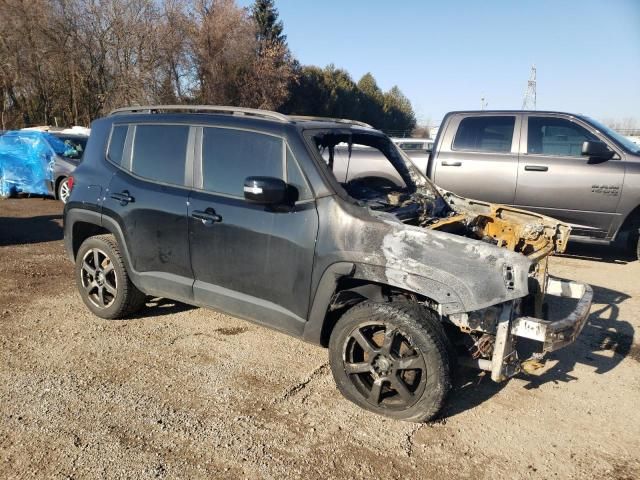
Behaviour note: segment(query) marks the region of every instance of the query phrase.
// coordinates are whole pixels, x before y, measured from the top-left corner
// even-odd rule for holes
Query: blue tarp
[[[10,131],[0,136],[0,196],[8,196],[17,193],[48,194],[47,181],[53,181],[53,169],[55,158],[55,154],[64,155],[69,149],[65,143],[49,133],[36,131]]]

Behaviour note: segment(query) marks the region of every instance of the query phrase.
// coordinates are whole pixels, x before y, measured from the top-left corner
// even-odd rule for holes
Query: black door
[[[311,277],[318,224],[318,218],[311,192],[281,137],[243,130],[220,128],[204,128],[198,132],[197,142],[201,141],[201,164],[196,160],[195,186],[200,188],[191,194],[189,205],[189,224],[192,266],[195,278],[194,293],[197,302],[211,306],[232,314],[294,333],[301,334],[307,315]],[[298,201],[289,208],[273,208],[246,203],[243,194],[244,179],[249,176],[270,176],[284,179],[298,191]]]
[[[115,219],[120,227],[129,256],[134,281],[144,292],[179,300],[192,300],[193,275],[190,262],[188,237],[187,204],[189,192],[187,185],[191,180],[191,175],[184,173],[191,170],[192,162],[187,162],[187,157],[192,158],[192,145],[189,141],[189,127],[184,125],[148,125],[130,125],[127,141],[117,140],[123,134],[114,129],[109,150],[110,159],[119,163],[122,168],[116,171],[106,192],[103,207],[105,215]],[[112,151],[114,144],[125,150],[121,158]]]

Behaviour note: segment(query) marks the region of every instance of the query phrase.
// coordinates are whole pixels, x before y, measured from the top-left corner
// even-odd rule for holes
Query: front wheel
[[[350,309],[340,318],[331,335],[329,347],[329,360],[338,389],[348,399],[364,409],[393,418],[416,422],[426,421],[434,417],[443,405],[451,385],[450,363],[446,336],[441,324],[434,314],[419,305],[403,302],[381,303],[366,301]]]

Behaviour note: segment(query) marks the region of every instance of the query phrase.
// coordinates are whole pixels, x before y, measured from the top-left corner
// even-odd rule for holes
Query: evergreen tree
[[[283,34],[283,23],[278,17],[278,12],[275,6],[274,0],[256,0],[252,8],[252,16],[256,24],[257,28],[256,36],[260,44],[273,44],[286,45],[286,35]]]
[[[381,123],[384,116],[384,96],[375,79],[371,73],[366,73],[359,81],[357,85],[360,92],[360,116],[358,119],[380,128],[383,127]]]

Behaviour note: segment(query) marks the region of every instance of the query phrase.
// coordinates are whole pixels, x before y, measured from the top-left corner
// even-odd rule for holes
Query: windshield
[[[60,142],[52,142],[52,147],[57,154],[65,158],[81,160],[87,143],[88,137],[69,135],[64,135],[58,134],[53,136]]]
[[[448,208],[435,186],[414,167],[409,157],[388,138],[380,134],[357,131],[333,130],[315,131],[310,137],[325,166],[334,179],[351,198],[371,209],[395,213],[400,219],[406,222],[417,221],[418,217],[423,218],[439,213]]]
[[[614,130],[599,122],[589,117],[584,117],[585,119],[600,131],[610,137],[620,146],[626,150],[632,153],[636,154],[640,154],[640,146],[636,144],[632,141]]]

